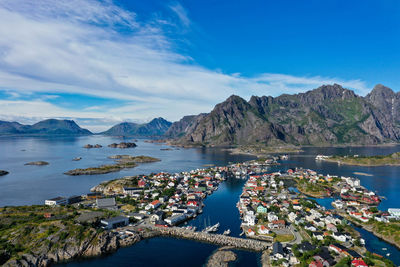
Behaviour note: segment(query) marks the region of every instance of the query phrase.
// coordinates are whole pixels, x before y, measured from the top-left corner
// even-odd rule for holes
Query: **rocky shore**
[[[215,251],[210,257],[206,265],[208,267],[227,267],[229,266],[229,262],[233,262],[237,260],[237,255],[233,252],[227,249],[230,249],[230,247],[224,247]]]
[[[98,144],[94,145],[88,144],[83,147],[84,148],[90,149],[93,148],[102,148],[102,145]]]
[[[49,165],[49,163],[45,161],[36,161],[32,162],[29,162],[23,165],[33,165],[40,166]]]
[[[118,155],[108,157],[117,161],[115,164],[102,165],[97,167],[91,167],[83,169],[79,168],[65,172],[64,174],[73,176],[82,175],[89,175],[104,174],[113,172],[117,172],[123,169],[128,168],[133,168],[137,166],[137,163],[147,163],[160,161],[160,159],[147,156],[141,156]]]
[[[28,253],[24,254],[18,259],[11,259],[3,265],[9,267],[22,266],[49,266],[55,263],[63,262],[79,258],[100,256],[116,250],[120,247],[123,247],[135,244],[141,240],[140,236],[136,234],[123,239],[121,239],[112,232],[103,232],[98,235],[95,231],[93,234],[87,237],[83,241],[75,240],[67,240],[71,242],[65,243],[62,247],[55,249],[53,245],[37,247],[36,250],[29,254]],[[52,243],[56,244],[57,240],[50,239],[50,244]]]

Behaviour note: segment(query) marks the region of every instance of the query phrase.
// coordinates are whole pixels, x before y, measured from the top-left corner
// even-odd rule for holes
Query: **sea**
[[[43,204],[45,199],[61,196],[81,195],[89,192],[91,188],[103,181],[131,175],[157,173],[163,171],[172,173],[201,168],[211,165],[222,166],[232,163],[247,161],[256,157],[245,155],[232,155],[224,148],[172,148],[162,144],[145,142],[144,139],[121,138],[98,135],[74,137],[0,137],[0,169],[10,171],[8,175],[0,177],[0,206]],[[302,152],[289,155],[289,159],[276,166],[272,167],[270,171],[285,171],[290,168],[301,167],[315,170],[323,174],[358,177],[365,187],[385,197],[378,209],[400,208],[400,198],[396,197],[400,189],[400,167],[393,166],[377,167],[345,166],[334,163],[314,161],[317,154],[332,155],[336,154],[383,155],[400,151],[400,146],[381,146],[379,147],[334,147],[326,148],[304,147]],[[59,264],[66,267],[85,266],[203,266],[217,246],[193,241],[168,238],[153,238],[119,250],[114,253],[100,257],[80,260]],[[245,180],[231,178],[220,184],[219,189],[205,200],[205,207],[202,214],[187,224],[196,226],[200,229],[206,224],[220,223],[219,233],[230,228],[232,236],[239,236],[241,231],[239,215],[236,205],[239,199]],[[153,156],[162,160],[158,162],[141,164],[133,169],[126,169],[119,172],[100,175],[82,176],[69,176],[62,174],[70,169],[91,167],[114,162],[107,157],[118,154]],[[367,249],[381,255],[391,254],[387,257],[393,261],[396,265],[400,265],[400,250],[362,229],[356,228],[365,240]],[[259,266],[261,254],[243,250],[234,250],[239,258],[229,266]],[[108,148],[109,143],[136,142],[137,147],[128,149]],[[50,162],[45,166],[24,165],[25,163],[40,160]],[[319,203],[327,208],[331,208],[331,199],[320,199]],[[84,149],[85,144],[101,144],[102,148]],[[81,161],[72,161],[77,157],[82,157]]]

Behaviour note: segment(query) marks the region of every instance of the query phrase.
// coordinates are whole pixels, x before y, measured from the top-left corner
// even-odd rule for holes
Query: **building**
[[[184,221],[185,219],[186,221],[186,216],[185,214],[181,214],[179,215],[175,215],[165,219],[164,221],[170,225],[175,225],[180,223]]]
[[[97,208],[101,209],[116,210],[117,208],[115,200],[115,198],[105,198],[103,199],[96,199],[96,204]]]
[[[56,198],[45,200],[45,205],[51,206],[62,205],[66,205],[68,204],[68,200],[66,198],[62,197],[56,197]]]
[[[81,202],[82,198],[81,196],[73,196],[69,197],[67,201],[68,201],[68,204],[72,204],[76,203]]]
[[[274,243],[273,243],[271,256],[273,260],[274,259],[277,260],[281,259],[285,257],[285,255],[282,244],[280,242],[276,242]]]
[[[400,217],[400,209],[396,208],[389,208],[388,211],[391,216]]]
[[[118,227],[126,226],[129,222],[129,218],[122,216],[119,216],[111,218],[102,220],[101,221],[102,228],[109,230],[110,229],[114,229]]]
[[[257,209],[257,213],[266,214],[267,212],[267,208],[264,206],[260,204],[261,205],[258,205]]]

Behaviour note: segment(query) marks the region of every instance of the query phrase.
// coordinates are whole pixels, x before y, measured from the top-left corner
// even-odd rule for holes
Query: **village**
[[[378,211],[376,207],[381,200],[378,196],[360,185],[359,179],[318,174],[314,171],[298,168],[280,172],[268,173],[269,167],[277,164],[278,158],[268,158],[230,165],[223,167],[213,167],[174,174],[166,173],[155,173],[148,175],[130,176],[104,182],[94,188],[86,195],[67,198],[59,197],[44,201],[47,206],[70,205],[85,208],[76,221],[83,224],[89,223],[105,230],[115,231],[119,238],[128,238],[132,232],[147,229],[162,235],[166,235],[221,244],[236,244],[238,248],[267,248],[270,253],[269,264],[277,266],[333,266],[340,263],[347,262],[354,266],[370,266],[373,261],[385,259],[380,255],[369,253],[364,246],[364,241],[360,236],[349,224],[345,217],[350,216],[360,221],[376,220],[385,221],[399,218],[398,210],[393,209],[386,213]],[[203,200],[217,190],[222,180],[231,179],[247,179],[237,205],[242,221],[242,236],[262,243],[243,243],[240,239],[227,236],[231,233],[229,229],[221,235],[213,234],[218,231],[219,223],[199,229],[193,226],[182,226],[184,222],[197,217],[203,210]],[[336,209],[328,209],[318,204],[315,197],[328,197],[337,197],[331,204]]]
[[[389,212],[379,212],[376,207],[380,202],[380,198],[373,192],[361,186],[359,179],[317,174],[314,170],[297,169],[290,169],[286,172],[265,173],[261,175],[250,175],[244,187],[237,206],[241,215],[243,232],[247,237],[262,240],[269,240],[273,242],[270,258],[271,265],[282,266],[296,266],[301,263],[301,266],[317,267],[322,266],[333,266],[340,263],[347,263],[343,266],[369,266],[377,259],[384,259],[381,255],[368,253],[364,246],[365,242],[360,236],[350,225],[346,217],[351,216],[363,222],[371,220],[388,221],[392,219],[398,219],[398,210],[389,208]],[[320,198],[329,197],[337,197],[332,203],[334,210],[319,205],[316,197]]]

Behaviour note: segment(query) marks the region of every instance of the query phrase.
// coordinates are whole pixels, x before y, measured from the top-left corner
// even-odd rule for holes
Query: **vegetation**
[[[98,167],[91,167],[84,169],[76,169],[68,171],[64,174],[71,175],[86,175],[103,174],[107,173],[120,171],[121,169],[128,168],[133,168],[137,166],[137,163],[144,163],[160,161],[159,159],[151,157],[145,156],[138,156],[120,155],[110,157],[118,161],[114,164],[102,165]]]
[[[62,207],[37,206],[31,206],[9,207],[0,208],[0,266],[10,259],[18,259],[22,254],[39,252],[42,250],[53,252],[66,244],[79,245],[82,241],[96,236],[96,231],[91,224],[76,224],[74,221],[79,214],[75,208],[70,206]]]
[[[398,152],[391,154],[387,155],[367,156],[356,156],[358,155],[350,156],[332,156],[331,158],[327,159],[326,160],[348,165],[369,166],[374,166],[395,165],[400,165],[400,152]]]

